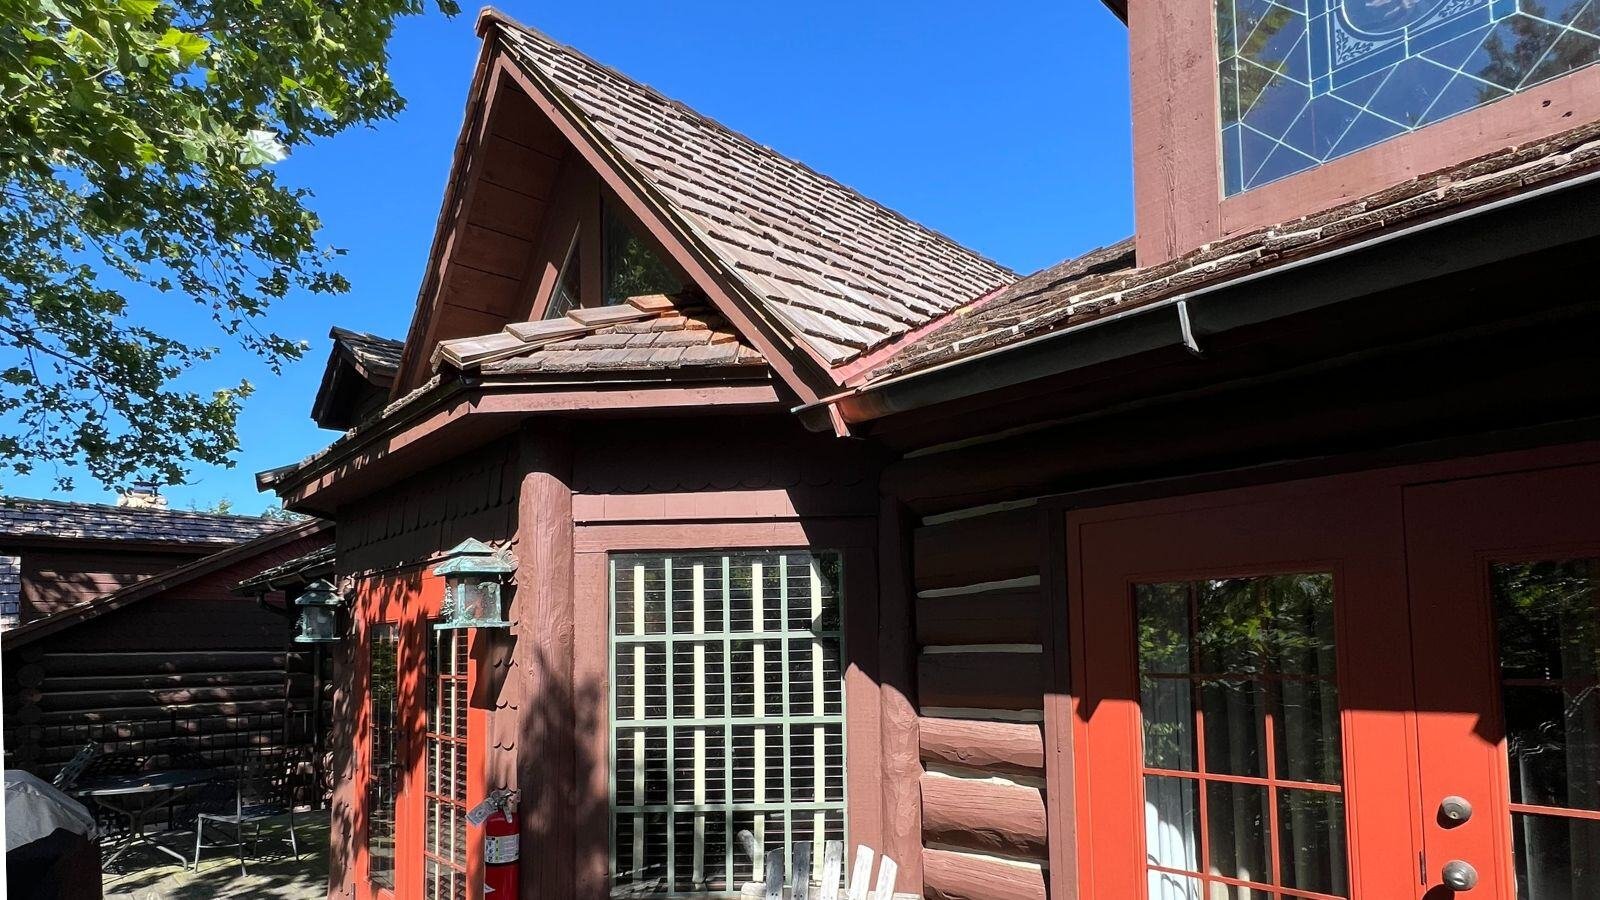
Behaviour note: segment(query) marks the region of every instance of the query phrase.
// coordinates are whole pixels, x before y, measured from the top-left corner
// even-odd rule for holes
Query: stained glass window
[[[1515,93],[1600,60],[1600,0],[1216,0],[1222,137],[1223,193],[1232,196]]]

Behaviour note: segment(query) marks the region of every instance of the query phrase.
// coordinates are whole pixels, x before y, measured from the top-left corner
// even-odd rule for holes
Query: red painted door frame
[[[1574,468],[1600,459],[1600,445],[1582,444],[1071,512],[1067,516],[1068,590],[1075,694],[1065,716],[1053,716],[1047,727],[1074,742],[1073,772],[1052,775],[1075,780],[1078,833],[1078,880],[1056,888],[1088,897],[1143,897],[1145,872],[1141,742],[1131,585],[1138,583],[1317,570],[1334,572],[1351,892],[1353,897],[1437,897],[1442,862],[1468,857],[1481,872],[1481,895],[1513,896],[1505,753],[1499,726],[1497,671],[1488,610],[1486,560],[1600,551],[1600,468]],[[1485,798],[1472,827],[1443,831],[1434,816],[1441,791]],[[1497,723],[1470,741],[1462,728],[1481,721]]]
[[[353,609],[359,651],[352,656],[359,671],[351,681],[369,690],[371,625],[388,622],[399,626],[398,667],[398,710],[397,755],[402,765],[396,804],[395,891],[374,886],[370,879],[368,785],[371,777],[369,693],[358,698],[354,746],[356,755],[358,824],[348,835],[357,900],[419,900],[423,895],[427,760],[426,753],[428,650],[443,597],[443,580],[425,569],[357,579]],[[471,705],[467,719],[469,758],[467,773],[467,803],[469,808],[485,797],[486,710]],[[477,829],[467,829],[468,896],[478,896],[482,891],[481,835]],[[474,697],[478,675],[478,654],[469,654],[467,694]]]

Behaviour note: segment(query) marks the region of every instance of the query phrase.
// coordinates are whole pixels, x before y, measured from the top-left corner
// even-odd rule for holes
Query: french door
[[[1577,466],[1529,473],[1440,481],[1427,469],[1355,476],[1077,513],[1068,516],[1076,701],[1074,728],[1081,878],[1086,896],[1195,900],[1219,898],[1445,898],[1469,889],[1479,896],[1559,900],[1600,896],[1600,701],[1595,698],[1600,650],[1600,468]]]
[[[463,900],[481,890],[481,849],[470,840],[465,813],[485,792],[483,766],[473,764],[472,749],[481,747],[487,724],[483,711],[470,704],[474,672],[468,631],[434,629],[442,586],[437,578],[427,574],[407,579],[391,579],[370,588],[362,608],[374,618],[367,624],[364,731],[359,749],[365,756],[365,824],[361,852],[366,870],[358,896],[382,900]]]

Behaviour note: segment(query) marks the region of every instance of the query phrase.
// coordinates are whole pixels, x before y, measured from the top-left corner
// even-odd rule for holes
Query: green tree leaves
[[[388,76],[386,48],[396,17],[425,13],[423,0],[0,0],[0,472],[27,473],[37,466],[82,467],[107,486],[146,476],[176,484],[194,462],[228,465],[237,445],[235,426],[248,381],[207,392],[176,387],[175,379],[220,352],[139,327],[127,300],[150,289],[212,321],[222,336],[262,358],[273,371],[302,355],[307,346],[270,331],[264,321],[271,303],[297,292],[335,296],[349,288],[333,267],[338,251],[317,244],[318,219],[306,205],[307,192],[281,184],[271,168],[297,146],[396,114],[404,105]],[[458,11],[452,0],[437,0],[447,15]]]

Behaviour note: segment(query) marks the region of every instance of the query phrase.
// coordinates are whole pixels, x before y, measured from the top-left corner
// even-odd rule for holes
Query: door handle
[[[1456,892],[1463,892],[1472,890],[1478,882],[1478,874],[1474,866],[1464,860],[1451,860],[1444,864],[1441,871],[1441,879],[1445,886]]]

